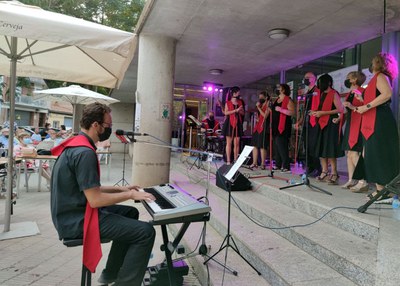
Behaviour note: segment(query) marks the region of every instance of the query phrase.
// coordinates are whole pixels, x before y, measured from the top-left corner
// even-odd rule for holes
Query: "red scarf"
[[[257,133],[261,134],[263,130],[263,126],[265,119],[265,117],[260,113],[259,112],[258,120],[253,133],[257,132]],[[268,107],[266,102],[265,102],[261,108],[262,112],[264,112],[265,113]]]
[[[311,110],[313,111],[317,111],[319,106],[320,100],[320,91],[319,89],[315,87],[313,94],[311,98],[312,102],[311,103]],[[317,118],[314,116],[310,116],[310,123],[313,128],[317,123]]]
[[[229,117],[231,127],[236,128],[237,126],[237,121],[236,114],[234,113],[232,114],[230,114]],[[235,109],[233,104],[232,101],[227,101],[228,111],[233,111]],[[242,102],[239,100],[237,101],[238,107],[242,106]],[[239,115],[239,119],[240,121],[240,117]]]
[[[372,108],[368,110],[363,114],[362,113],[361,133],[362,133],[366,140],[368,140],[370,136],[374,133],[375,129],[376,112],[376,108]],[[373,76],[373,77],[368,84],[367,88],[365,89],[364,96],[364,104],[368,104],[369,103],[376,98],[376,92],[377,78],[379,73],[378,73]]]
[[[214,133],[210,134],[209,135],[207,131],[206,133],[206,136],[215,136],[217,135],[216,132],[219,128],[220,130],[220,126],[218,121],[214,119],[214,126],[215,127],[211,128],[209,124],[208,119],[203,120],[202,122],[204,125],[204,127],[206,130],[211,129],[214,131],[212,132]]]
[[[286,121],[287,115],[280,113],[280,116],[278,128],[279,133],[282,134],[284,132],[285,128]],[[287,108],[289,101],[289,96],[285,96],[282,102],[281,108],[286,109],[288,109]]]
[[[351,149],[358,141],[360,130],[362,115],[357,112],[353,112],[349,111],[350,113],[350,122],[349,137],[348,142]],[[363,102],[359,101],[355,96],[352,101],[352,105],[357,107],[363,105]],[[356,89],[362,93],[363,91],[364,93],[364,88],[360,87]],[[350,92],[346,98],[346,102],[347,101],[350,94]]]
[[[330,90],[326,96],[322,105],[322,107],[321,111],[328,111],[332,110],[332,106],[335,93],[336,95],[336,90],[332,89]],[[325,127],[328,123],[330,119],[330,115],[324,115],[320,117],[319,116],[318,122],[321,129],[321,130],[325,128]]]
[[[83,241],[83,264],[88,268],[90,272],[94,273],[102,255],[99,226],[98,212],[98,208],[92,208],[87,201],[85,214],[84,218]],[[94,147],[90,143],[87,137],[83,135],[78,135],[64,141],[59,145],[51,149],[52,155],[58,156],[61,155],[64,150],[68,148],[79,147],[81,146],[90,148],[95,152]],[[98,164],[98,172],[100,177],[100,168]]]

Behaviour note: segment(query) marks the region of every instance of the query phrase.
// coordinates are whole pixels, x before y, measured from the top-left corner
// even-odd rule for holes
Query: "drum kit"
[[[222,130],[220,129],[215,130],[211,129],[206,129],[202,128],[198,134],[198,146],[200,150],[212,152],[217,153],[222,153],[223,151],[223,141]]]

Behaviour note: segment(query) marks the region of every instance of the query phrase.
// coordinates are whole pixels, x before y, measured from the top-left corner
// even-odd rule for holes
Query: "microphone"
[[[141,133],[129,131],[125,131],[120,129],[117,129],[115,133],[116,133],[116,135],[122,136],[126,135],[124,136],[147,136],[150,134],[145,133]]]

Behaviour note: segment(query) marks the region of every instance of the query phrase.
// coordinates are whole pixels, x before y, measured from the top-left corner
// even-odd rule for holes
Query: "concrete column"
[[[165,142],[171,142],[172,122],[171,118],[173,99],[174,78],[175,66],[175,56],[176,40],[169,37],[141,34],[139,40],[138,76],[137,85],[137,112],[141,122],[135,122],[136,127],[135,131],[152,135],[160,139]],[[170,160],[171,149],[149,145],[142,143],[135,143],[133,148],[132,183],[144,187],[169,182]],[[142,140],[146,137],[138,137],[137,140]],[[151,140],[156,143],[160,143],[154,140]]]
[[[400,71],[400,32],[396,31],[398,32],[393,32],[387,33],[382,36],[382,52],[390,53],[392,55],[397,59],[398,63],[398,68]],[[398,77],[394,80],[393,87],[393,95],[391,99],[391,105],[392,111],[395,117],[397,122],[399,123],[399,99],[398,101],[399,94],[399,90],[400,78]]]

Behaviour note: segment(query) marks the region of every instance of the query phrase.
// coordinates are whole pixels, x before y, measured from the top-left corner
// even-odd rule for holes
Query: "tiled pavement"
[[[11,219],[12,223],[35,221],[40,229],[40,235],[0,241],[0,285],[7,286],[16,286],[29,285],[40,286],[71,286],[80,285],[82,247],[67,248],[59,240],[51,220],[49,204],[50,195],[43,181],[41,191],[37,192],[37,174],[33,174],[30,180],[31,191],[27,194],[21,183],[21,192],[14,209],[14,214]],[[105,165],[101,165],[102,171],[102,185],[114,184],[120,180],[122,175],[122,154],[113,154],[110,170]],[[104,267],[111,243],[102,245],[103,257],[95,273],[92,277],[92,285],[97,285],[98,275]],[[161,262],[164,257],[159,248],[161,244],[161,232],[157,236],[150,265],[155,265]],[[136,204],[132,201],[127,204],[134,204],[140,211],[142,220],[149,220],[150,216],[141,204]],[[185,279],[184,285],[200,285],[192,271]],[[4,224],[5,200],[0,200],[0,225]],[[126,165],[126,180],[130,182],[131,172],[131,161],[128,157]],[[155,228],[159,232],[159,227]]]

